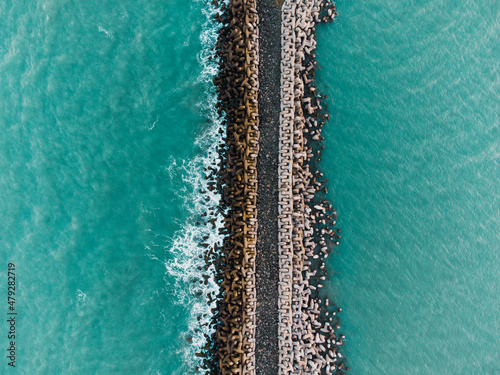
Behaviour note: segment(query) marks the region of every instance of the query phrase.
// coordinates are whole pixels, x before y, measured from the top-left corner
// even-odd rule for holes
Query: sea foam
[[[208,0],[203,0],[204,6],[202,10],[205,20],[200,37],[202,48],[197,58],[203,69],[197,81],[204,86],[204,95],[198,104],[198,109],[206,118],[208,124],[195,141],[200,153],[191,160],[178,163],[175,159],[167,171],[172,174],[180,174],[185,186],[178,194],[184,199],[184,206],[190,215],[190,219],[174,236],[166,251],[173,255],[165,264],[166,270],[166,279],[175,279],[175,291],[178,303],[188,305],[190,313],[189,327],[183,338],[192,344],[181,346],[179,354],[183,356],[184,372],[197,373],[197,367],[202,364],[202,358],[196,356],[207,342],[206,337],[212,334],[210,326],[212,311],[216,306],[215,297],[218,293],[218,286],[214,280],[215,269],[211,266],[205,271],[206,263],[204,259],[207,249],[202,243],[214,245],[223,243],[218,230],[223,227],[223,216],[216,213],[216,208],[219,204],[220,196],[216,190],[210,191],[208,183],[215,180],[209,169],[216,169],[219,159],[218,149],[222,136],[219,131],[222,127],[215,105],[217,101],[216,93],[212,81],[217,72],[217,60],[211,58],[217,37],[217,25],[213,18],[217,10]],[[214,218],[213,225],[206,220]],[[208,298],[209,294],[214,297],[211,302]],[[206,282],[202,275],[208,276]]]

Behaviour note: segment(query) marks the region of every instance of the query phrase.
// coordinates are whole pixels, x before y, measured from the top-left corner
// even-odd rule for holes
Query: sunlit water
[[[322,164],[329,179],[329,193],[337,208],[344,239],[330,265],[335,270],[330,291],[343,308],[343,330],[347,337],[345,349],[352,375],[381,374],[399,375],[422,374],[445,375],[468,374],[500,375],[500,122],[499,51],[500,27],[498,3],[487,1],[387,1],[357,2],[338,0],[339,17],[334,25],[318,26],[319,87],[327,94],[331,120],[325,127],[326,146]]]
[[[211,81],[215,66],[207,59],[215,36],[215,25],[207,21],[211,8],[206,1],[68,1],[0,1],[0,82],[0,216],[1,262],[14,262],[17,269],[17,369],[8,369],[9,373],[30,374],[191,374],[200,360],[194,354],[203,342],[203,331],[196,332],[199,314],[210,312],[204,295],[215,286],[192,283],[201,275],[197,267],[204,261],[197,256],[205,250],[198,246],[201,236],[214,233],[194,225],[200,216],[217,198],[207,202],[195,193],[205,185],[203,169],[215,156],[216,137]],[[7,360],[3,354],[0,373],[7,371]],[[7,322],[2,316],[1,330],[7,333]],[[3,334],[2,348],[7,349],[7,337]],[[6,271],[1,273],[2,285],[6,285]]]

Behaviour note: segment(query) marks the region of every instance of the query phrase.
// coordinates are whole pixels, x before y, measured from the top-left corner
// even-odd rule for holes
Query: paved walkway
[[[279,6],[279,0],[257,0],[259,18],[260,46],[259,85],[260,149],[257,163],[258,189],[257,209],[258,227],[256,249],[256,294],[257,298],[256,321],[256,375],[278,375],[278,283],[279,279],[278,238],[278,158],[279,136],[280,94],[281,27],[281,14]]]

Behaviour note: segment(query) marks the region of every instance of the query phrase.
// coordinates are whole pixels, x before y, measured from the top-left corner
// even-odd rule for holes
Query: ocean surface
[[[343,237],[330,266],[333,270],[330,292],[343,309],[342,326],[346,337],[344,351],[353,375],[408,375],[412,374],[453,375],[463,374],[500,375],[500,60],[500,2],[484,0],[471,2],[443,0],[402,2],[393,0],[368,2],[337,0],[338,18],[334,25],[318,26],[318,85],[327,95],[331,120],[325,127],[326,148],[323,159],[324,172],[329,179],[329,194],[336,206]]]
[[[206,327],[200,327],[211,315],[204,295],[216,289],[212,282],[200,283],[203,247],[197,245],[208,235],[208,243],[219,240],[211,226],[195,225],[217,200],[217,196],[198,193],[206,188],[205,168],[215,161],[218,123],[214,113],[214,90],[210,82],[216,67],[208,58],[215,39],[215,25],[208,20],[213,10],[208,0],[0,1],[0,235],[1,285],[6,285],[7,262],[16,264],[16,369],[7,368],[7,359],[2,355],[0,373],[35,374],[194,374]],[[343,307],[342,328],[347,337],[344,350],[352,375],[469,374],[500,374],[500,192],[499,69],[500,11],[498,2],[482,0],[473,2],[443,0],[406,2],[384,1],[357,2],[338,0],[339,19],[334,24],[318,26],[318,87],[326,95],[332,120],[325,126],[326,148],[322,161],[331,199],[335,202],[344,238],[330,262],[331,280],[327,292]],[[2,287],[0,347],[7,349],[6,287]]]
[[[199,315],[210,311],[203,296],[215,286],[199,284],[202,247],[198,246],[201,236],[214,234],[195,223],[212,203],[197,193],[205,184],[203,168],[210,163],[217,140],[211,79],[216,69],[208,59],[215,35],[215,26],[208,19],[211,9],[208,1],[155,0],[61,1],[0,1],[0,247],[2,297],[0,347],[7,350],[6,293],[7,262],[15,263],[17,276],[17,354],[16,369],[7,368],[7,358],[3,353],[0,360],[0,374],[191,374],[200,359],[194,355],[203,342],[202,330],[197,332]]]

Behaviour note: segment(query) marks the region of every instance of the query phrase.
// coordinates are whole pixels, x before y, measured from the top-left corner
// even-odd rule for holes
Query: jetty
[[[340,351],[344,337],[339,332],[338,308],[320,293],[327,276],[325,261],[340,237],[339,230],[335,229],[336,212],[326,198],[326,188],[319,164],[323,147],[321,129],[328,116],[315,85],[315,26],[332,21],[336,15],[334,5],[327,0],[231,0],[221,3],[216,19],[221,24],[216,50],[220,70],[214,81],[218,95],[217,107],[225,128],[224,141],[220,148],[220,162],[216,182],[222,198],[218,211],[224,214],[223,246],[212,249],[206,259],[217,269],[216,280],[221,288],[212,322],[214,334],[207,340],[204,368],[207,374],[271,375],[320,374],[344,374],[347,367]]]

